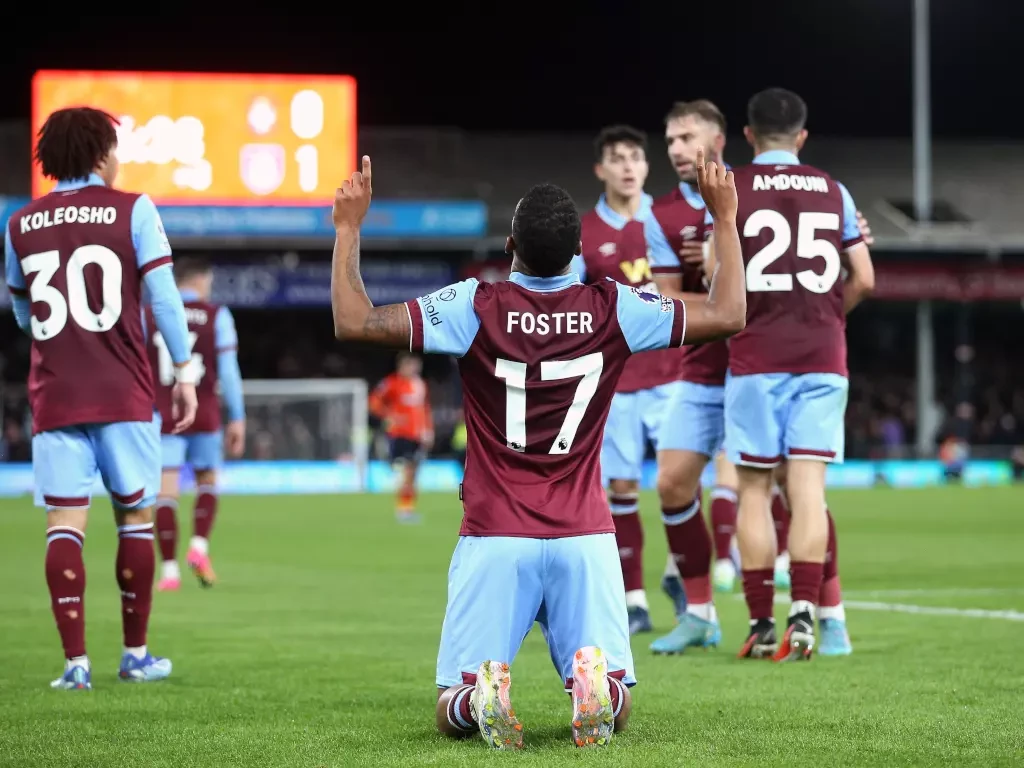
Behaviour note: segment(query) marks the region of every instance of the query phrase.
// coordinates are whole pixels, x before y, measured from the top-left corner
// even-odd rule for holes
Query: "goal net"
[[[369,439],[368,420],[368,384],[362,379],[280,379],[276,380],[245,380],[243,384],[247,425],[246,459],[257,461],[327,461],[350,462],[356,467],[361,487],[365,487]]]

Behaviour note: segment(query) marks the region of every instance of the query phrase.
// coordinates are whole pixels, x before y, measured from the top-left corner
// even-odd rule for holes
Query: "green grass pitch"
[[[623,766],[923,765],[992,766],[1024,762],[1024,488],[838,491],[829,496],[839,524],[841,569],[855,654],[793,666],[735,660],[745,627],[745,605],[734,594],[717,598],[725,635],[723,648],[671,658],[654,657],[646,650],[652,635],[634,638],[637,678],[632,725],[603,753],[578,751],[569,740],[570,705],[550,664],[539,631],[531,633],[513,667],[513,696],[525,730],[525,750],[516,754],[491,754],[478,739],[452,743],[434,734],[434,667],[445,598],[447,564],[456,539],[460,508],[454,493],[422,499],[424,525],[404,528],[393,523],[390,498],[382,496],[224,498],[211,547],[220,583],[204,592],[187,577],[180,593],[156,595],[149,646],[175,663],[172,679],[152,685],[124,685],[115,678],[120,645],[118,597],[113,575],[114,531],[108,504],[96,504],[87,537],[87,636],[93,667],[93,692],[57,692],[47,688],[63,663],[41,572],[45,523],[26,498],[0,503],[0,766],[105,767],[318,766],[608,765]],[[666,550],[653,495],[644,495],[648,589],[657,628],[671,628],[670,606],[657,590]]]

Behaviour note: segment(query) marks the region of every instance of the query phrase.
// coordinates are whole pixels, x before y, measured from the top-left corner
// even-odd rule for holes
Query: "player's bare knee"
[[[71,527],[84,533],[86,528],[88,515],[88,507],[80,508],[51,508],[47,510],[47,528],[60,527]]]
[[[205,487],[212,488],[216,486],[217,475],[216,470],[212,469],[205,469],[195,471],[195,483],[197,487]]]
[[[770,497],[772,478],[772,468],[759,468],[740,466],[737,469],[737,490],[741,498],[745,495],[764,495],[766,499]]]
[[[115,519],[118,526],[129,525],[141,525],[153,523],[153,506],[144,506],[133,508],[125,508],[115,506],[114,511]]]
[[[689,451],[661,451],[658,457],[657,489],[662,507],[673,508],[689,505],[693,501],[698,489],[702,472],[707,461],[706,457]]]
[[[179,471],[176,469],[164,469],[161,474],[160,496],[164,498],[176,499],[180,496],[179,477]]]
[[[791,514],[798,516],[804,514],[819,514],[824,515],[825,503],[825,480],[826,466],[825,462],[812,460],[798,460],[791,463],[787,475],[786,492]]]
[[[639,493],[639,481],[631,479],[609,479],[608,489],[611,493],[617,495],[626,495]]]
[[[737,466],[729,461],[724,452],[720,452],[715,459],[715,477],[716,485],[729,488],[736,489],[738,485]]]

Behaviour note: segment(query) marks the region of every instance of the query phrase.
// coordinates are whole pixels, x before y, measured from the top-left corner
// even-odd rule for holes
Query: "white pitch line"
[[[868,601],[844,600],[843,605],[847,608],[869,611],[902,613],[907,614],[992,619],[1019,622],[1024,622],[1024,612],[1008,610],[964,609],[960,608]],[[791,602],[788,595],[775,594],[774,603],[787,605]],[[743,599],[743,594],[735,596],[739,599]]]
[[[903,597],[977,595],[1024,595],[1024,588],[921,588],[917,589],[891,589],[869,590],[844,590],[843,595],[854,597]]]
[[[1012,610],[963,609],[957,608],[878,602],[844,601],[845,607],[862,610],[938,616],[952,616],[970,618],[996,619],[1019,622],[1024,622],[1024,613]]]

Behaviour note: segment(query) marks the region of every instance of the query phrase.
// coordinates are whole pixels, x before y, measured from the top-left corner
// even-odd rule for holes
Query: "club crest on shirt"
[[[662,298],[655,294],[647,292],[639,287],[631,287],[630,290],[641,300],[647,303],[656,303]]]
[[[612,242],[608,242],[603,244],[598,248],[598,252],[603,256],[608,257],[612,256],[616,253],[617,247],[616,243]]]
[[[680,237],[684,240],[690,240],[694,239],[697,235],[697,227],[692,225],[688,225],[681,229],[679,233]]]

